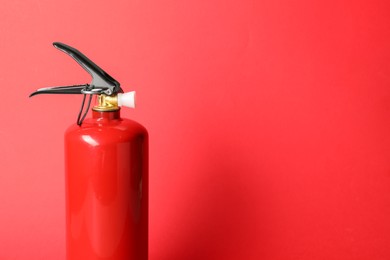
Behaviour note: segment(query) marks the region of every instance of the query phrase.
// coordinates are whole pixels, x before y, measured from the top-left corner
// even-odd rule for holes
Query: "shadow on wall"
[[[179,260],[184,259],[188,260],[245,259],[258,259],[263,256],[267,247],[267,229],[268,218],[262,205],[262,186],[259,180],[261,173],[254,164],[245,160],[237,147],[227,148],[223,147],[215,148],[214,151],[209,150],[210,154],[199,167],[199,171],[193,175],[198,176],[194,183],[188,185],[191,192],[186,193],[190,196],[182,199],[186,201],[178,212],[180,221],[178,229],[180,233],[175,239],[175,245],[169,250],[165,251],[165,255],[161,255],[159,259]]]

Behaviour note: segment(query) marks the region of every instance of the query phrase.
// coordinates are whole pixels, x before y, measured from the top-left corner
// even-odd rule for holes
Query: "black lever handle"
[[[68,45],[58,42],[54,42],[53,45],[58,49],[69,55],[71,57],[84,69],[92,76],[92,80],[90,84],[86,84],[69,86],[54,87],[44,88],[39,89],[31,94],[30,97],[40,94],[82,94],[84,95],[80,112],[78,116],[77,123],[79,125],[81,125],[89,109],[92,99],[92,95],[96,94],[100,94],[111,95],[123,92],[118,81],[117,81],[78,50]],[[84,109],[84,105],[87,93],[90,97],[84,114],[82,117],[82,112]]]
[[[103,94],[110,95],[120,93],[124,93],[120,86],[120,83],[117,81],[78,50],[68,45],[58,42],[54,42],[53,45],[58,49],[69,55],[71,57],[85,70],[92,76],[92,80],[90,84],[56,87],[45,88],[39,89],[31,94],[30,97],[40,94]]]
[[[53,42],[53,46],[62,51],[70,56],[82,67],[92,76],[92,81],[90,85],[94,88],[101,88],[110,90],[113,93],[105,93],[109,95],[116,93],[123,93],[123,91],[120,87],[120,83],[118,82],[107,73],[78,50],[70,46],[63,43],[57,42]]]

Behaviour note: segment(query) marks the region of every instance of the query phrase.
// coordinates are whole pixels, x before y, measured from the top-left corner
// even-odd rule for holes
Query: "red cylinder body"
[[[65,138],[66,194],[66,244],[67,260],[147,260],[148,256],[148,135],[146,129],[138,123],[131,120],[120,118],[120,110],[111,112],[103,112],[93,111],[93,117],[85,120],[81,126],[73,125],[66,131]]]

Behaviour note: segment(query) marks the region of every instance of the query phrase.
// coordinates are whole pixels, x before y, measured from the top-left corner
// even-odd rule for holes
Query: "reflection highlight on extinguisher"
[[[92,146],[97,146],[99,145],[97,141],[93,139],[90,135],[83,135],[82,138],[83,140]]]

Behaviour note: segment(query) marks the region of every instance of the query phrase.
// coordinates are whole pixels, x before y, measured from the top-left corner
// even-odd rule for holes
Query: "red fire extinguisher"
[[[77,123],[70,126],[65,133],[66,219],[66,246],[67,260],[146,260],[148,256],[148,135],[146,129],[137,122],[120,117],[120,106],[134,107],[134,92],[124,93],[119,83],[89,59],[76,49],[62,43],[54,43],[55,47],[69,55],[79,63],[92,77],[92,82],[89,84],[39,89],[30,95],[45,94],[83,94],[83,100]],[[92,108],[92,118],[85,119],[91,103],[93,95],[97,95],[97,105]],[[86,98],[87,104],[85,109]]]

